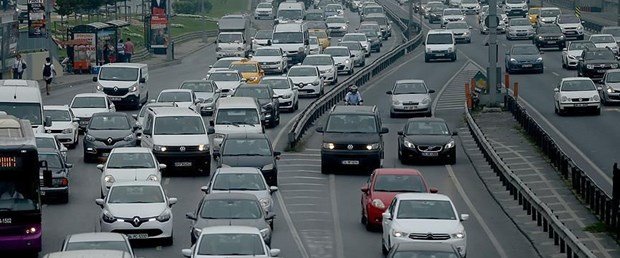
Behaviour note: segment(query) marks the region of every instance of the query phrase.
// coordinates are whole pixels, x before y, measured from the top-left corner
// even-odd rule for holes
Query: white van
[[[245,38],[244,33],[240,32],[219,32],[217,39],[217,44],[216,51],[218,59],[226,57],[247,57],[250,47]]]
[[[262,119],[260,106],[254,98],[248,97],[228,97],[226,98],[220,98],[216,105],[216,109],[210,124],[214,129],[214,135],[213,139],[214,147],[220,146],[225,136],[230,133],[264,133],[264,128],[261,123]]]
[[[302,23],[304,19],[305,15],[305,7],[303,2],[282,2],[279,6],[277,12],[276,18],[274,22],[277,24],[286,23]]]
[[[105,94],[114,102],[116,106],[129,106],[137,109],[148,100],[148,88],[149,73],[147,64],[135,63],[112,63],[101,66],[97,76],[93,77],[93,81],[97,82],[96,91]]]
[[[0,90],[3,94],[0,94],[0,111],[5,112],[6,114],[14,116],[20,119],[24,119],[29,120],[35,133],[45,133],[45,127],[51,126],[51,118],[42,116],[44,115],[43,108],[42,99],[38,82],[33,80],[0,80]]]
[[[288,59],[288,63],[291,64],[302,63],[305,57],[309,52],[309,33],[305,24],[279,24],[275,26],[272,36],[272,47],[277,47],[282,49],[285,53]]]
[[[457,57],[457,53],[455,39],[452,31],[448,30],[430,30],[427,34],[424,42],[425,48],[425,62],[435,59],[448,59],[452,61],[456,61]]]

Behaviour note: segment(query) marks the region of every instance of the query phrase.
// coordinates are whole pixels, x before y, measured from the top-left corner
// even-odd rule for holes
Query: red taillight
[[[62,178],[60,182],[60,185],[63,186],[68,186],[69,182],[68,184],[68,179],[66,178]]]

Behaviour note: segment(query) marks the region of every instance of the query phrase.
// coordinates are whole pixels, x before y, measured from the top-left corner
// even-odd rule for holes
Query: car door
[[[395,207],[398,201],[398,197],[395,197],[390,204],[390,205],[387,210],[391,216],[390,215],[390,219],[382,219],[383,225],[383,239],[386,240],[386,244],[389,248],[390,242],[389,244],[390,238],[390,233],[392,229],[393,217],[394,219],[396,214],[394,214],[395,210]]]
[[[144,147],[152,149],[153,147],[153,138],[152,133],[153,135],[153,130],[154,118],[152,114],[148,113],[147,113],[144,126],[142,139],[141,140],[141,146]]]
[[[140,71],[140,77],[138,78],[142,78],[139,81],[139,101],[141,101],[144,99],[145,99],[145,101],[148,96],[147,81],[148,83],[148,70],[145,68],[141,68]],[[142,79],[144,79],[144,82],[142,82]]]
[[[361,202],[363,213],[367,215],[365,216],[368,216],[367,205],[368,205],[370,201],[369,198],[371,197],[370,194],[371,192],[372,194],[372,185],[374,184],[374,180],[375,174],[374,171],[369,177],[366,182],[365,185],[368,189],[366,192],[362,192],[362,198]]]

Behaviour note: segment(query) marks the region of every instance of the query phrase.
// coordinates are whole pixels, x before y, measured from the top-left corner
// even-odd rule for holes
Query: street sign
[[[479,71],[474,75],[473,79],[475,83],[475,87],[481,91],[484,92],[488,92],[487,89],[488,89],[487,84],[488,79],[486,75],[481,71]]]

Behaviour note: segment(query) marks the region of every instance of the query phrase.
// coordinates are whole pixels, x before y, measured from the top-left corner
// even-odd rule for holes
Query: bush
[[[184,14],[200,14],[202,10],[202,5],[204,1],[204,7],[205,13],[210,11],[212,8],[212,6],[210,2],[205,0],[183,0],[181,1],[177,1],[173,3],[173,8],[175,12],[175,13]]]

